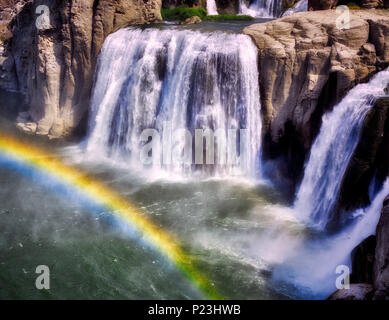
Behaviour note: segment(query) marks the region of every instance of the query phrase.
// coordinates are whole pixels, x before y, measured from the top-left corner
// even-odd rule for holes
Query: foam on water
[[[334,208],[337,202],[340,186],[351,157],[358,143],[360,131],[366,115],[373,106],[377,97],[385,95],[384,89],[389,82],[389,69],[378,73],[367,83],[358,85],[348,92],[345,98],[329,112],[323,115],[321,129],[311,148],[309,159],[305,166],[304,177],[298,190],[294,207],[297,214],[301,219],[319,230],[323,230],[331,220],[334,213]]]

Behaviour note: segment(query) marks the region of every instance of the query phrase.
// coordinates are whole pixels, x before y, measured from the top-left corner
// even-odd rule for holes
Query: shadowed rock
[[[373,276],[374,278],[374,285],[375,291],[373,299],[378,300],[389,300],[389,195],[385,200],[380,219],[376,230],[377,240],[375,255],[374,272]]]
[[[353,250],[351,254],[352,258],[352,272],[350,276],[350,283],[364,283],[373,284],[373,269],[374,259],[376,244],[376,237],[372,235],[367,238],[363,241]]]

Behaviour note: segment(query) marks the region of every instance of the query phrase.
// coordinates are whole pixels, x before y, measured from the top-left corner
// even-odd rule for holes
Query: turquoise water
[[[2,162],[0,169],[0,299],[191,299],[203,297],[188,279],[158,253],[130,236],[112,218],[112,213],[88,206],[74,190],[60,190],[44,176],[27,176]],[[274,249],[280,246],[274,242],[281,233],[284,238],[298,239],[305,229],[291,218],[277,216],[278,211],[287,210],[279,193],[266,184],[256,184],[246,181],[219,179],[153,179],[129,168],[119,168],[112,164],[81,160],[77,150],[68,143],[51,142],[18,134],[20,139],[48,148],[68,163],[102,181],[125,198],[143,209],[155,224],[177,237],[184,249],[194,258],[197,267],[224,297],[239,299],[283,299],[299,297],[298,291],[282,288],[272,280],[272,268],[282,261],[283,252],[276,253]],[[37,290],[35,286],[35,268],[39,265],[47,265],[50,269],[50,290]],[[8,131],[9,126],[2,121],[2,129]]]

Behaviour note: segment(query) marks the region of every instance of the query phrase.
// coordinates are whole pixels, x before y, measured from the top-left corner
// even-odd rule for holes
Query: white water
[[[165,120],[171,121],[174,128],[188,128],[192,133],[194,128],[248,128],[250,135],[250,175],[257,175],[261,140],[261,126],[256,48],[247,36],[219,33],[203,33],[185,30],[129,29],[119,31],[109,37],[104,44],[99,60],[91,107],[91,118],[87,146],[90,155],[106,155],[122,163],[124,158],[139,165],[140,133],[145,128],[161,129]],[[304,227],[294,220],[289,208],[270,206],[265,210],[261,207],[252,211],[265,225],[261,231],[217,234],[214,230],[207,233],[200,227],[194,239],[207,248],[215,247],[253,263],[259,270],[263,265],[275,265],[274,279],[288,282],[322,297],[335,290],[335,267],[340,264],[349,264],[350,251],[375,230],[383,200],[389,191],[389,182],[382,188],[368,209],[355,211],[355,223],[334,237],[310,241],[304,235]],[[389,71],[380,73],[367,84],[356,86],[332,112],[324,115],[322,128],[312,148],[310,158],[306,166],[305,175],[297,197],[294,210],[307,222],[323,228],[330,217],[330,208],[334,205],[343,174],[358,140],[359,130],[365,115],[372,106],[372,101],[367,95],[382,96],[384,87],[389,79]],[[165,167],[167,173],[182,172],[182,167]],[[209,208],[205,207],[204,212],[210,214]],[[262,217],[268,212],[269,219]]]
[[[109,36],[105,42],[99,57],[96,79],[92,97],[87,150],[90,155],[104,155],[139,166],[139,157],[142,145],[140,136],[143,129],[156,128],[162,137],[166,120],[170,122],[172,131],[179,129],[188,129],[194,138],[194,129],[208,129],[226,131],[230,129],[248,129],[247,147],[244,158],[248,161],[245,165],[250,176],[258,176],[261,141],[261,125],[257,62],[257,49],[248,36],[237,34],[228,34],[219,32],[205,33],[186,30],[162,30],[151,28],[143,30],[134,28],[119,31]],[[175,165],[168,156],[163,163],[154,164],[154,169],[162,168],[172,172],[187,172],[192,170],[194,166]],[[227,165],[221,165],[211,170],[222,175],[229,175],[231,170]]]
[[[217,7],[216,5],[216,1],[214,0],[207,0],[206,2],[206,6],[207,14],[210,15],[218,15]]]
[[[274,279],[284,281],[292,281],[294,285],[311,297],[313,292],[317,299],[325,298],[337,289],[335,285],[336,279],[340,274],[336,274],[336,267],[340,265],[346,265],[351,269],[351,253],[353,249],[369,236],[375,234],[376,229],[380,216],[384,200],[389,192],[389,179],[387,179],[369,207],[365,209],[358,209],[353,214],[355,222],[340,232],[340,233],[328,238],[322,238],[312,241],[301,239],[300,246],[294,248],[295,255],[288,260],[284,261],[284,265],[277,267],[274,273]]]
[[[294,207],[300,218],[320,230],[324,229],[332,217],[332,211],[337,202],[339,190],[342,180],[350,159],[357,144],[359,139],[359,135],[362,124],[367,113],[374,104],[375,97],[384,96],[384,89],[389,81],[389,70],[378,73],[369,83],[364,84],[360,84],[353,88],[341,102],[334,107],[333,111],[328,113],[323,116],[320,132],[311,149],[310,156],[305,168],[304,178],[298,191]]]
[[[293,7],[286,10],[282,16],[282,17],[291,15],[295,13],[308,11],[308,0],[301,0],[297,2]]]
[[[249,15],[254,17],[271,18],[279,17],[282,12],[282,0],[255,0],[251,3],[249,3],[245,0],[240,0],[239,5],[239,14]]]

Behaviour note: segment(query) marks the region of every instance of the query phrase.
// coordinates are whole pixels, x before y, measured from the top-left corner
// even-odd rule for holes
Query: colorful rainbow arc
[[[108,188],[100,182],[86,175],[80,171],[63,163],[62,161],[53,155],[36,147],[24,143],[6,135],[0,135],[0,152],[16,161],[21,162],[25,165],[48,175],[80,191],[98,204],[105,207],[141,232],[145,239],[155,247],[160,252],[177,266],[202,293],[209,299],[223,299],[205,276],[195,269],[192,259],[181,249],[177,241],[170,235],[154,224],[147,218],[143,214],[142,210],[136,207]]]

